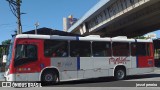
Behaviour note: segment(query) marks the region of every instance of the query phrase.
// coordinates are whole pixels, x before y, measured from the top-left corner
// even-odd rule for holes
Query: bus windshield
[[[13,37],[10,43],[8,54],[6,65],[6,69],[10,68],[9,67],[12,56],[12,52],[14,41],[15,37]]]

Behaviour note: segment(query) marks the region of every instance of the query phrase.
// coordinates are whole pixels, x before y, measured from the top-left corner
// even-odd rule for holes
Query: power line
[[[17,34],[21,34],[22,32],[22,28],[21,19],[21,15],[20,8],[22,1],[20,0],[7,0],[5,1],[9,2],[9,6],[11,11],[16,18],[17,18],[17,22],[18,26],[17,29],[18,27],[17,31]]]
[[[3,23],[5,24],[0,24],[0,26],[8,26],[16,24],[14,23]]]
[[[12,28],[14,27],[15,29],[15,25],[13,24],[1,24],[0,26],[0,30],[2,30]]]
[[[6,26],[11,24],[0,24],[0,26]]]

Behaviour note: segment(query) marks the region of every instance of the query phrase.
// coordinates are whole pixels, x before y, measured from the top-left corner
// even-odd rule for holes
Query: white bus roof
[[[39,39],[50,39],[65,40],[73,40],[88,41],[105,41],[120,42],[135,42],[135,39],[129,39],[120,37],[108,38],[110,37],[103,38],[96,36],[89,36],[85,37],[73,36],[66,36],[52,35],[42,35],[28,34],[19,34],[21,35],[17,35],[16,38],[24,38]],[[136,39],[137,42],[152,42],[152,40],[150,39],[145,40],[143,39]]]

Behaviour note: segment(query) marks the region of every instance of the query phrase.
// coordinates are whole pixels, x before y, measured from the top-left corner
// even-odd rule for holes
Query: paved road
[[[156,71],[149,74],[143,75],[141,75],[131,76],[126,79],[127,80],[118,81],[112,80],[114,79],[110,77],[106,78],[102,78],[92,79],[77,81],[64,82],[57,85],[47,85],[41,88],[31,88],[34,90],[44,90],[42,89],[48,90],[52,89],[53,90],[82,90],[86,89],[99,90],[129,90],[127,89],[132,90],[159,90],[160,87],[140,87],[141,88],[136,87],[137,82],[138,84],[142,82],[142,83],[149,84],[151,83],[158,84],[158,86],[160,86],[160,73],[160,68],[156,68],[155,70]],[[8,90],[10,89],[14,90],[15,88],[0,88],[4,90]],[[110,86],[114,84],[114,85],[118,86],[116,87],[107,87],[105,86]],[[128,87],[118,87],[122,85],[120,84],[126,84],[124,85]],[[27,90],[29,88],[23,88]],[[132,81],[133,82],[128,82],[128,81]],[[149,82],[150,81],[154,81],[154,82]],[[134,86],[135,87],[130,87],[130,86]],[[159,82],[155,82],[156,81],[158,81],[159,81]],[[17,90],[17,87],[16,89]]]

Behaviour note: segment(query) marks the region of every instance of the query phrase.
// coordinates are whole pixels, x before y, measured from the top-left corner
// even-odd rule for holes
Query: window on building
[[[47,57],[67,57],[68,55],[68,41],[53,40],[45,40],[44,43],[44,55]]]
[[[70,56],[73,57],[90,57],[91,55],[91,46],[90,48],[91,44],[92,43],[85,41],[71,41],[70,44]]]
[[[130,2],[133,6],[134,3],[134,0],[130,0]]]
[[[111,44],[108,42],[93,42],[92,44],[92,48],[93,56],[96,57],[102,57],[111,56]]]
[[[123,10],[127,8],[126,1],[127,0],[121,0],[122,6],[123,6]]]
[[[112,44],[113,56],[129,56],[130,55],[129,48],[129,43],[115,42]]]

